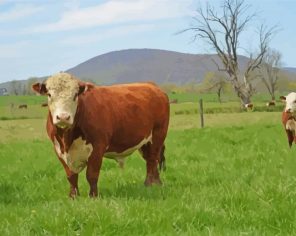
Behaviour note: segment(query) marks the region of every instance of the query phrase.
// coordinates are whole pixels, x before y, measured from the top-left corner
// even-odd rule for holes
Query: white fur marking
[[[286,96],[286,104],[285,111],[288,112],[286,111],[290,110],[290,112],[295,112],[296,110],[296,93],[294,92],[290,93]]]
[[[118,162],[122,162],[121,159],[123,159],[127,156],[131,154],[135,151],[142,147],[144,145],[151,141],[152,144],[152,131],[148,137],[143,139],[140,143],[133,147],[129,148],[126,150],[120,153],[112,152],[108,152],[104,154],[104,156],[111,159],[115,159]]]
[[[50,77],[46,81],[46,85],[48,92],[52,97],[48,97],[48,107],[51,112],[54,124],[57,124],[59,122],[57,118],[60,114],[65,113],[70,116],[68,123],[72,125],[77,108],[77,100],[78,99],[74,100],[75,94],[77,94],[79,87],[78,80],[69,74],[65,73],[60,73]]]
[[[288,120],[286,124],[286,129],[294,132],[296,131],[296,124],[294,120]]]
[[[72,171],[76,173],[78,173],[82,171],[85,167],[87,163],[89,157],[93,149],[92,145],[90,144],[86,145],[86,142],[80,137],[73,142],[69,149],[69,152],[67,153],[62,154],[60,149],[60,145],[56,139],[54,140],[55,148],[60,158],[62,158],[67,165],[70,169]]]

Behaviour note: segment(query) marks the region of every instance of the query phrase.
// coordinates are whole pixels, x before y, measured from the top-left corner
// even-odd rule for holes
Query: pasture
[[[100,198],[94,200],[87,197],[88,185],[85,179],[85,171],[81,173],[79,183],[81,196],[73,201],[67,197],[69,187],[62,167],[54,153],[52,145],[45,133],[45,120],[47,108],[41,108],[40,103],[44,101],[42,97],[27,97],[20,101],[15,98],[15,103],[25,103],[29,105],[28,110],[8,110],[9,102],[0,99],[0,117],[7,117],[0,120],[0,156],[1,160],[0,173],[0,235],[7,235],[296,235],[296,152],[295,147],[289,149],[281,121],[281,113],[277,111],[262,112],[236,112],[232,110],[221,113],[205,113],[206,128],[200,130],[196,101],[187,100],[180,104],[172,104],[170,127],[166,143],[167,171],[160,174],[165,185],[159,187],[145,188],[143,184],[145,176],[145,163],[137,152],[129,157],[124,170],[120,170],[113,160],[104,159],[99,181]],[[237,103],[232,100],[221,105],[210,100],[210,95],[208,101],[205,97],[205,107],[219,108],[224,107],[235,108]],[[264,104],[263,100],[258,99],[258,103]]]

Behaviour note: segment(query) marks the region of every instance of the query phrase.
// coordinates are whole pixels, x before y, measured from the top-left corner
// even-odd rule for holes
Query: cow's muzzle
[[[56,126],[58,126],[58,127],[63,129],[67,128],[72,125],[71,122],[71,116],[67,113],[62,113],[56,116],[56,122],[57,120]]]

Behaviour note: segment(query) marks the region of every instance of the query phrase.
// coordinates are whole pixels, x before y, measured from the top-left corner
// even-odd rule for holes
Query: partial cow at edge
[[[164,143],[167,133],[169,121],[169,101],[167,95],[155,85],[151,83],[141,83],[107,86],[98,86],[80,81],[72,75],[65,73],[58,73],[42,83],[36,83],[31,87],[37,93],[48,96],[48,102],[47,133],[54,145],[55,151],[66,172],[70,186],[70,198],[79,195],[78,184],[78,175],[86,166],[86,177],[90,187],[89,197],[94,197],[98,196],[97,184],[103,156],[116,160],[122,166],[126,157],[138,149],[146,162],[146,176],[145,185],[161,184],[158,167],[163,168],[165,163],[164,150]]]
[[[293,142],[296,143],[296,139],[295,135],[296,129],[296,120],[295,116],[296,106],[296,94],[295,92],[291,92],[293,93],[290,93],[286,96],[282,96],[280,97],[281,101],[285,102],[285,107],[283,112],[282,113],[282,122],[287,135],[288,141],[290,147],[292,146]]]

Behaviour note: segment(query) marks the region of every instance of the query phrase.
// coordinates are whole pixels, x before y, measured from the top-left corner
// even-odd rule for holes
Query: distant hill
[[[93,82],[97,84],[108,85],[118,83],[125,83],[147,81],[153,81],[159,84],[165,84],[170,83],[180,85],[190,83],[200,83],[203,79],[206,73],[210,71],[217,71],[217,67],[213,61],[220,62],[218,55],[208,54],[189,54],[163,50],[151,49],[129,49],[127,50],[115,51],[94,57],[66,71],[75,75],[80,79]],[[25,80],[14,82],[8,82],[0,84],[0,88],[6,87],[11,95],[15,89],[21,92],[29,89],[30,82],[38,80],[42,82],[46,77],[41,78],[34,78],[29,81]],[[294,75],[290,78],[296,79],[296,68],[283,68],[284,71]],[[239,64],[244,68],[249,59],[243,56],[239,56]]]
[[[292,67],[284,67],[283,70],[291,73],[295,73],[296,75],[296,68]]]
[[[159,84],[170,83],[178,84],[195,83],[200,83],[203,79],[205,74],[210,71],[216,71],[217,68],[213,61],[220,62],[216,55],[202,54],[188,54],[170,51],[150,49],[128,49],[130,50],[115,51],[92,58],[66,71],[71,73],[84,80],[91,80],[99,84],[104,84],[125,83],[141,81],[153,81]],[[247,58],[243,57],[239,58],[241,64],[246,66]]]

